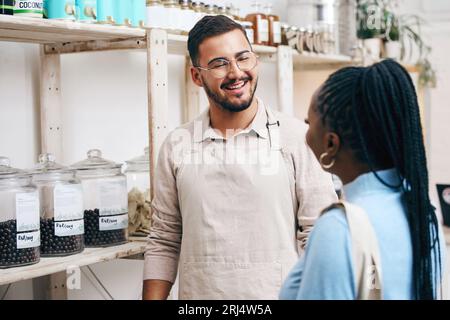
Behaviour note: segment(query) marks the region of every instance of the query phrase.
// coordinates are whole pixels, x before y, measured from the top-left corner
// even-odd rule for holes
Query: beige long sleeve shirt
[[[180,174],[184,169],[188,170],[183,162],[187,154],[193,156],[200,149],[215,152],[223,151],[224,139],[210,127],[209,111],[206,111],[195,120],[173,131],[167,138],[161,147],[156,170],[154,196],[152,204],[153,212],[151,232],[149,236],[147,250],[145,254],[144,280],[153,279],[165,280],[173,283],[176,277],[184,229],[183,217],[194,212],[184,212],[180,200],[180,194],[190,193],[189,187],[198,193],[202,192],[210,203],[227,208],[233,206],[233,209],[245,203],[231,203],[219,193],[208,194],[208,190],[197,190],[201,185],[196,185],[196,181],[190,181],[189,186],[179,181]],[[289,207],[294,209],[288,215],[292,215],[293,225],[293,233],[300,251],[305,247],[309,233],[323,208],[335,203],[337,199],[332,182],[331,175],[323,171],[306,143],[305,136],[307,128],[305,124],[297,119],[274,112],[280,124],[280,139],[283,158],[288,174],[288,185],[286,189],[291,191],[287,198],[292,202]],[[242,131],[233,137],[233,142],[244,149],[246,145],[253,143],[263,146],[269,139],[265,109],[262,101],[258,100],[258,111],[252,123],[247,130]],[[213,170],[208,172],[206,167],[205,179],[214,186],[221,183],[224,177]],[[255,199],[245,199],[242,201],[255,201]],[[235,243],[239,243],[240,239],[233,239]]]

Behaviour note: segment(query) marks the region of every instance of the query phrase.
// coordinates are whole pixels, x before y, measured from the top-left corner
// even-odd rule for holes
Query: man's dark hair
[[[206,39],[212,37],[217,36],[236,30],[241,30],[249,43],[250,45],[250,42],[247,37],[246,32],[242,25],[223,15],[218,15],[216,16],[206,16],[199,21],[191,30],[189,33],[188,44],[188,49],[190,56],[192,62],[194,66],[198,66],[199,47],[202,42]]]

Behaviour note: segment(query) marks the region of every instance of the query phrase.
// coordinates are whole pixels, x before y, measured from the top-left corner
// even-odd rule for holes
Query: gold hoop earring
[[[325,157],[329,155],[326,151],[325,153],[323,153],[320,157],[319,161],[322,168],[326,170],[331,168],[333,167],[335,163],[335,159],[332,159],[331,163],[327,165],[326,166],[323,162]]]

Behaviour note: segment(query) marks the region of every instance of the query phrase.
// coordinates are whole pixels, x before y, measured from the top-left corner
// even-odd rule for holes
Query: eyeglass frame
[[[230,71],[230,67],[233,61],[234,62],[235,62],[238,69],[243,72],[247,72],[252,70],[258,65],[259,61],[259,57],[255,52],[251,51],[245,51],[240,53],[239,52],[239,56],[246,53],[249,53],[255,56],[256,60],[256,64],[250,69],[245,71],[240,68],[237,62],[237,59],[239,58],[232,59],[230,60],[222,58],[217,58],[218,61],[219,60],[227,61],[228,63],[228,69],[226,74],[222,77],[215,77],[213,78],[220,79],[225,78],[226,76]],[[193,67],[199,69],[199,70],[210,71],[216,69],[214,68],[210,68],[198,66],[194,65]],[[215,59],[211,60],[213,61],[217,59]]]

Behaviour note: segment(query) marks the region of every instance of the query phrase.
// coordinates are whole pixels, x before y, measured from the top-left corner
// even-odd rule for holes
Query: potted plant
[[[400,40],[400,23],[398,17],[394,14],[392,12],[386,11],[385,15],[386,23],[386,28],[384,42],[384,57],[394,59],[398,61],[401,60],[402,54],[402,48]]]
[[[379,60],[381,56],[381,51],[383,38],[385,31],[385,24],[381,14],[383,12],[384,4],[381,0],[357,0],[357,36],[362,42],[364,50],[364,56],[366,60],[365,64],[370,64]]]
[[[434,87],[436,86],[436,73],[429,60],[429,55],[432,49],[427,45],[423,39],[421,31],[421,26],[426,22],[416,15],[403,15],[399,17],[399,38],[401,45],[401,49],[400,60],[410,64],[415,64],[419,71],[419,81],[420,85]]]

